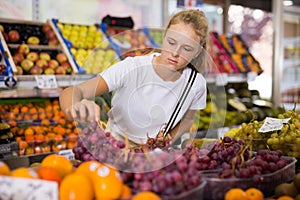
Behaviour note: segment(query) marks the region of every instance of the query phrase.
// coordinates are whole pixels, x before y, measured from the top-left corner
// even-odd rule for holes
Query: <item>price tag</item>
[[[58,189],[59,188],[57,183],[53,181],[49,181],[36,179],[20,178],[5,176],[0,176],[0,195],[1,199],[20,200],[32,200],[36,199],[51,200],[57,200],[59,196]]]
[[[276,118],[266,117],[265,121],[261,128],[257,131],[262,133],[278,130],[282,130],[280,129],[284,126],[282,125],[286,123],[290,120],[290,118],[280,119]]]
[[[247,80],[250,81],[254,81],[256,79],[257,75],[257,73],[255,72],[248,72],[247,75]]]
[[[58,87],[55,75],[36,75],[35,77],[37,85],[38,88],[43,89],[57,88]]]
[[[225,73],[221,73],[217,75],[216,78],[216,85],[221,86],[223,86],[227,84],[228,82],[228,75]]]
[[[74,154],[72,150],[73,149],[68,149],[66,150],[62,150],[58,152],[58,154],[63,156],[70,160],[74,160],[75,158]]]

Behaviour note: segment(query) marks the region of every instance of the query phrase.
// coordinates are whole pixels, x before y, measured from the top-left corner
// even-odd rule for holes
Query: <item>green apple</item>
[[[34,62],[30,61],[32,60],[24,59],[21,63],[21,67],[22,67],[24,71],[29,72],[32,67],[34,66]]]
[[[40,39],[36,36],[30,36],[27,40],[27,44],[35,45],[39,45],[40,41]]]

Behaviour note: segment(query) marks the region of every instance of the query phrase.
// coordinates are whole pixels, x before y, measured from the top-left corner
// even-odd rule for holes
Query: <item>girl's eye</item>
[[[171,45],[175,45],[175,41],[171,40],[168,40],[168,43]]]
[[[189,52],[193,50],[191,47],[186,46],[185,48],[184,46],[184,50]]]

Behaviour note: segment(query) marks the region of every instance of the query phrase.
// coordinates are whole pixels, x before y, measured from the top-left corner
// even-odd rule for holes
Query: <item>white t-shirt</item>
[[[130,140],[136,143],[147,142],[147,134],[151,137],[155,137],[164,124],[168,122],[182,93],[191,72],[191,68],[186,68],[179,79],[174,82],[169,81],[165,81],[158,76],[154,70],[152,63],[154,54],[144,56],[128,57],[112,66],[100,74],[106,82],[110,91],[115,91],[111,104],[111,109],[108,113],[109,120],[108,122],[110,130],[115,134],[119,134],[124,137],[127,135]],[[188,109],[197,110],[205,108],[206,104],[206,82],[204,78],[201,74],[197,73],[194,83],[175,121],[174,126],[178,123]]]

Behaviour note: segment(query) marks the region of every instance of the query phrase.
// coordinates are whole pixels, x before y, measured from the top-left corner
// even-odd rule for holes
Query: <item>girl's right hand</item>
[[[78,120],[82,122],[90,121],[94,121],[98,122],[100,119],[100,107],[93,101],[84,99],[79,102],[76,103],[70,107],[66,109],[66,113],[68,118],[75,120]]]

